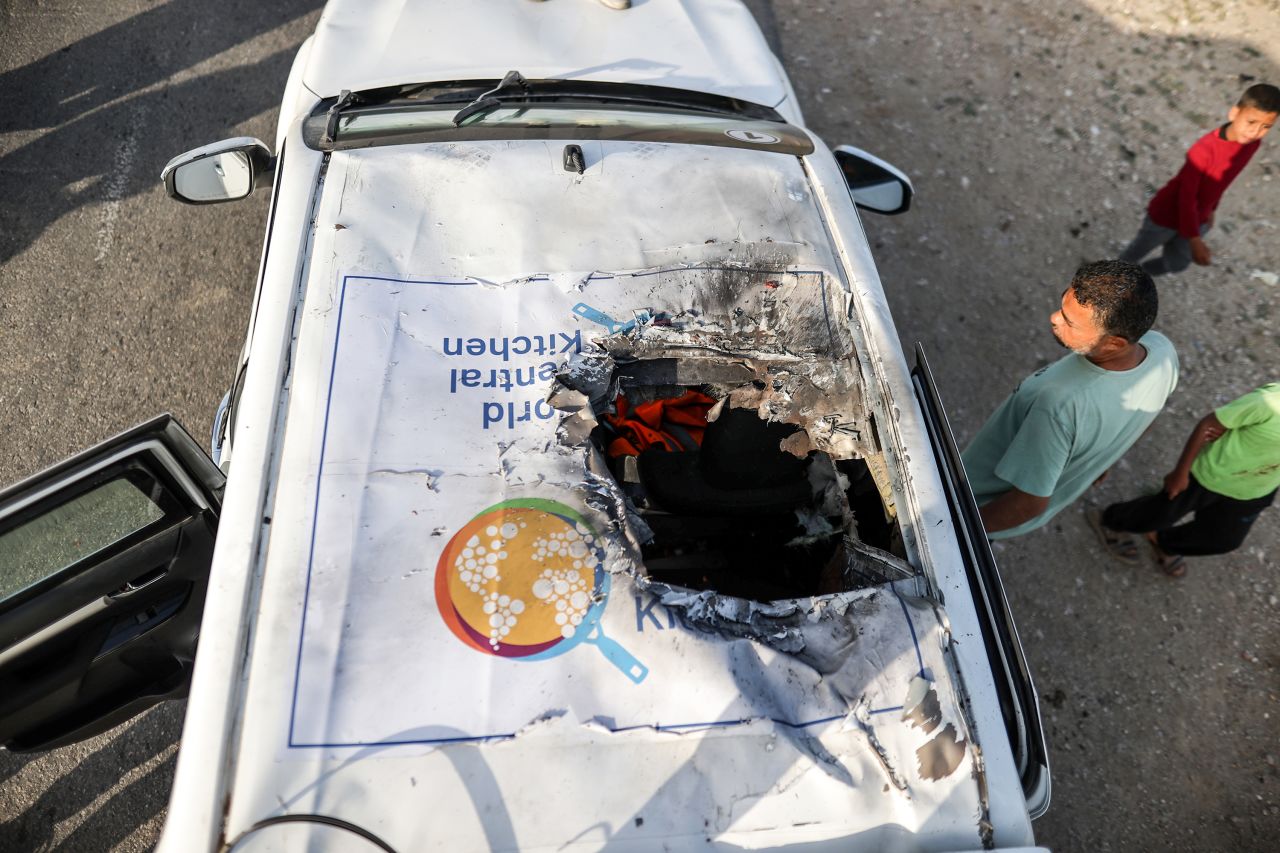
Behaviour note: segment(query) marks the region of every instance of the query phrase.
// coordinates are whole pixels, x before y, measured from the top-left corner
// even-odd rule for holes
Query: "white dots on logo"
[[[495,650],[517,624],[519,615],[525,611],[525,601],[485,588],[496,586],[502,582],[499,565],[508,558],[507,545],[527,524],[507,522],[500,527],[491,524],[483,531],[487,541],[482,542],[478,535],[472,535],[455,561],[454,566],[460,579],[472,593],[483,599],[482,611],[488,616],[489,643]]]
[[[537,538],[530,548],[532,559],[546,566],[528,590],[534,597],[556,608],[555,621],[563,638],[571,638],[589,611],[595,571],[599,561],[592,547],[595,539],[583,524]],[[521,533],[528,523],[507,521],[500,526],[488,525],[481,534],[471,536],[453,564],[459,578],[471,593],[483,600],[482,609],[487,616],[489,645],[496,650],[516,626],[526,607],[525,600],[497,590],[503,581],[502,564],[509,558],[508,547]],[[509,594],[512,582],[505,584]]]
[[[555,620],[563,638],[571,638],[581,624],[591,604],[590,591],[594,585],[594,574],[598,560],[591,548],[593,538],[580,526],[573,530],[553,534],[535,541],[533,559],[540,562],[553,561],[557,564],[544,569],[532,587],[532,593],[537,598],[556,608]]]

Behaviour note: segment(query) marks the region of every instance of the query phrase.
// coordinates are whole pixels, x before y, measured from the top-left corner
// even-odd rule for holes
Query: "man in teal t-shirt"
[[[1280,384],[1272,383],[1257,389],[1213,411],[1198,422],[1173,470],[1165,477],[1163,489],[1158,493],[1108,507],[1101,517],[1103,541],[1112,552],[1124,558],[1126,544],[1113,534],[1118,531],[1146,533],[1155,548],[1158,562],[1167,574],[1178,577],[1186,573],[1182,556],[1228,553],[1241,545],[1259,514],[1273,502],[1280,483]],[[1177,522],[1189,514],[1195,514],[1186,524]]]
[[[1105,474],[1151,424],[1177,383],[1178,361],[1173,346],[1161,333],[1150,331],[1159,305],[1154,282],[1140,267],[1123,261],[1096,261],[1080,267],[1050,320],[1055,339],[1073,352],[1024,380],[993,414],[961,456],[990,539],[1010,538],[1040,527]]]

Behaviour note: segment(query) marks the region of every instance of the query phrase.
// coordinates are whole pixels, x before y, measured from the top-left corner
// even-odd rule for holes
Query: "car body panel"
[[[276,481],[280,410],[293,346],[291,333],[305,251],[310,238],[313,201],[325,158],[303,145],[295,125],[281,152],[262,270],[249,331],[251,353],[233,428],[236,460],[226,482],[219,536],[215,547],[205,605],[198,663],[195,667],[183,731],[184,748],[180,750],[161,849],[179,851],[220,849],[230,769],[237,760],[246,650],[261,623],[245,615],[256,612],[260,601],[261,557],[270,529],[268,504]]]
[[[315,214],[275,492],[238,742],[231,789],[228,840],[275,813],[319,813],[356,822],[400,850],[427,840],[451,849],[558,846],[581,831],[581,844],[706,846],[708,838],[724,849],[860,838],[875,848],[907,837],[929,849],[979,847],[983,766],[968,751],[943,779],[924,779],[915,753],[929,738],[902,711],[913,678],[925,670],[961,743],[971,743],[952,670],[948,618],[917,595],[917,582],[796,607],[832,617],[799,627],[765,619],[775,632],[794,627],[811,653],[843,632],[868,632],[876,652],[851,656],[825,677],[800,655],[771,646],[763,627],[738,638],[691,630],[689,608],[655,604],[656,591],[638,587],[624,555],[610,558],[613,588],[600,625],[650,668],[643,684],[632,684],[597,651],[586,647],[534,664],[478,654],[444,630],[433,592],[441,550],[478,511],[505,498],[551,495],[570,504],[592,478],[580,455],[550,453],[560,418],[486,423],[484,392],[467,397],[451,360],[458,354],[487,371],[563,362],[609,335],[569,310],[581,300],[619,318],[641,309],[679,314],[696,305],[714,321],[760,307],[750,290],[714,304],[725,271],[772,275],[796,317],[856,315],[850,271],[831,253],[830,216],[848,217],[853,208],[823,210],[806,160],[765,152],[645,143],[594,143],[583,176],[563,171],[555,144],[474,142],[365,149],[331,154]],[[544,357],[463,354],[463,340],[513,337],[554,336],[558,352]],[[852,324],[836,332],[856,383],[885,381],[862,367],[874,351]],[[928,518],[938,487],[922,467],[898,500]],[[1025,811],[994,816],[1005,844],[1028,840]],[[536,407],[553,383],[546,374],[513,399]],[[879,285],[862,270],[859,301],[882,307]],[[424,794],[454,817],[446,826],[415,804]],[[524,175],[519,194],[505,188],[509,169]],[[984,766],[1003,772],[998,740]],[[534,784],[539,767],[551,774],[555,785]],[[456,328],[459,344],[431,337]],[[868,399],[885,420],[900,417]],[[646,193],[656,182],[679,192]],[[705,768],[738,767],[720,778]]]
[[[289,489],[313,473],[323,381],[333,370],[334,309],[342,272],[356,269],[386,277],[424,278],[411,270],[433,269],[498,288],[537,271],[569,269],[571,281],[622,263],[635,270],[680,257],[749,257],[783,227],[793,239],[772,247],[792,268],[821,266],[839,288],[865,381],[906,406],[888,407],[872,394],[902,492],[897,498],[918,522],[905,530],[909,548],[926,571],[924,587],[902,590],[907,599],[935,585],[948,596],[948,615],[935,628],[963,642],[946,644],[945,657],[959,663],[965,688],[952,684],[954,663],[928,667],[947,695],[990,694],[992,676],[978,645],[962,639],[978,636],[974,614],[948,527],[935,528],[948,510],[928,455],[908,452],[927,440],[912,401],[905,365],[854,209],[830,155],[799,159],[747,150],[617,143],[612,165],[600,142],[599,175],[572,176],[560,169],[550,143],[422,145],[407,181],[395,163],[411,152],[390,148],[337,153],[326,168],[317,152],[290,145],[283,195],[271,217],[276,243],[267,261],[253,335],[296,328],[285,351],[254,347],[235,431],[238,475],[231,477],[229,500],[242,481],[258,495],[231,505],[246,516],[235,523],[270,535],[270,549],[262,538],[220,541],[206,622],[221,626],[203,645],[185,737],[193,747],[182,750],[163,850],[200,846],[201,829],[229,841],[275,814],[330,808],[401,838],[416,830],[415,783],[452,754],[487,756],[474,742],[456,752],[425,747],[351,747],[290,750],[287,720],[292,719],[306,576],[280,536],[296,539],[307,526],[288,522],[288,509],[305,510],[307,502]],[[934,849],[974,846],[975,813],[986,813],[1000,845],[1030,841],[1025,808],[1007,785],[988,785],[985,805],[970,779],[951,791],[955,799],[928,828],[909,810],[889,819],[899,789],[861,791],[825,776],[813,798],[847,810],[856,795],[879,803],[861,830],[837,819],[830,827],[779,837],[764,810],[746,823],[724,823],[716,836],[723,845],[844,838],[885,824],[935,833],[911,838]],[[504,194],[482,166],[458,172],[458,162],[484,163],[508,155],[545,190],[585,189],[579,227],[548,228],[539,207]],[[604,738],[653,756],[649,778],[655,796],[659,777],[682,764],[691,738],[644,726],[644,735],[608,733],[578,718],[538,734],[580,745]],[[997,713],[979,701],[966,709],[983,750],[983,772],[1017,778]],[[749,713],[750,722],[711,750],[763,749],[804,720]],[[444,201],[492,197],[489,207],[441,204],[447,219],[401,221],[400,204],[412,205],[428,186]],[[848,706],[846,723],[824,722],[848,765],[868,770],[866,730],[840,731],[857,718]],[[665,214],[665,199],[626,188],[628,182],[648,182],[656,175],[689,191],[679,217]],[[728,154],[737,159],[733,172],[756,171],[761,187],[726,180],[707,164]],[[601,212],[617,192],[636,201],[645,226]],[[362,778],[376,790],[394,788],[411,779],[405,799],[380,795],[381,806],[354,792]],[[720,222],[701,242],[687,240],[689,222]],[[633,799],[614,805],[622,818],[643,817]],[[498,742],[491,747],[518,766],[520,752]],[[540,238],[526,243],[502,238],[529,232]],[[431,236],[437,228],[453,234],[446,243]],[[286,756],[267,765],[248,756]],[[260,613],[248,626],[233,614]],[[813,761],[796,750],[792,766]],[[529,756],[549,747],[535,738]],[[869,711],[890,708],[888,694]],[[934,522],[927,540],[917,531]]]

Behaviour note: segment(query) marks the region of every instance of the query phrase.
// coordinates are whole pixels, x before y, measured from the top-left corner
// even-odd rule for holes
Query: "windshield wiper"
[[[451,120],[454,125],[460,127],[464,121],[478,115],[483,115],[498,109],[501,105],[504,95],[513,94],[516,89],[522,94],[528,93],[530,88],[525,78],[517,70],[511,70],[505,75],[497,86],[490,90],[483,93],[456,113]]]
[[[340,93],[336,101],[327,111],[325,121],[325,128],[320,140],[322,145],[332,145],[335,139],[341,112],[347,107],[358,104],[362,101],[362,97],[357,93],[344,89]]]

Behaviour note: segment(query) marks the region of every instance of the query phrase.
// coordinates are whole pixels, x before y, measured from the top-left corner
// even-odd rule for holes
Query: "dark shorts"
[[[1276,495],[1275,491],[1256,499],[1238,500],[1207,490],[1191,476],[1187,489],[1171,501],[1162,490],[1158,493],[1107,507],[1103,515],[1103,524],[1113,530],[1143,533],[1156,531],[1158,546],[1167,553],[1194,556],[1228,553],[1242,544],[1253,524],[1264,509],[1271,505]],[[1184,523],[1177,523],[1188,514],[1193,516]]]
[[[1138,233],[1130,244],[1120,255],[1120,259],[1133,263],[1139,263],[1152,276],[1181,272],[1191,264],[1192,258],[1190,245],[1187,239],[1180,236],[1176,230],[1158,225],[1146,215]],[[1142,261],[1145,257],[1157,248],[1162,248],[1161,254],[1157,257]],[[1201,237],[1210,229],[1206,222],[1200,226]]]

